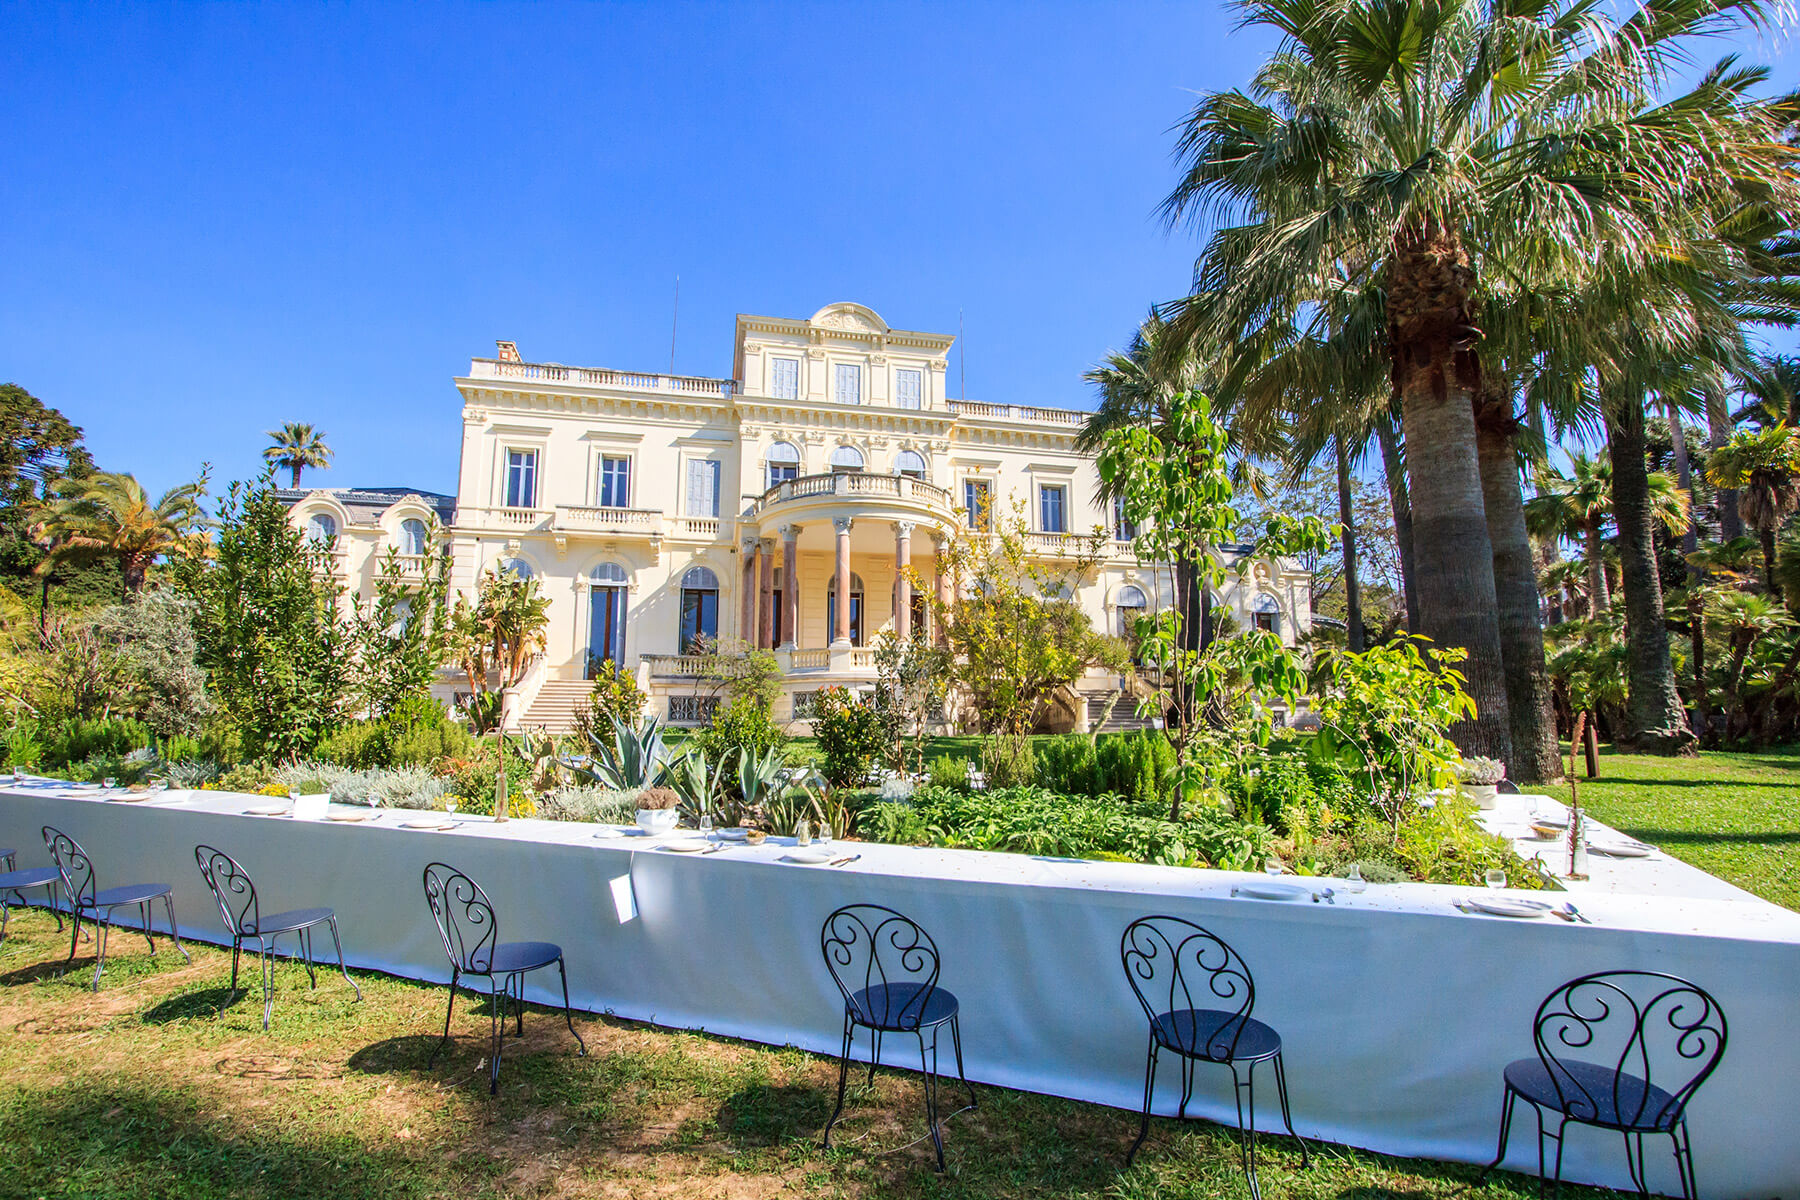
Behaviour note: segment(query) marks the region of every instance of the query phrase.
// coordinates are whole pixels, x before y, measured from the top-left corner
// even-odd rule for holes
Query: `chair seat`
[[[865,1026],[886,1031],[901,1030],[908,1031],[940,1024],[958,1015],[959,1003],[955,995],[941,986],[934,987],[922,1005],[918,999],[926,984],[904,982],[876,985],[855,992],[847,1001],[847,1010],[856,1022]]]
[[[171,894],[173,889],[171,885],[156,883],[123,885],[98,892],[91,901],[82,905],[85,910],[92,910],[145,902]]]
[[[555,962],[563,957],[560,945],[542,942],[512,942],[499,944],[493,948],[491,960],[485,961],[479,956],[471,959],[470,970],[477,974],[504,974],[535,969]]]
[[[1681,1116],[1671,1093],[1630,1074],[1618,1072],[1609,1067],[1573,1060],[1559,1060],[1559,1066],[1569,1073],[1562,1079],[1561,1097],[1550,1071],[1539,1058],[1515,1060],[1504,1069],[1505,1084],[1528,1100],[1582,1122],[1610,1128],[1643,1132],[1670,1132]]]
[[[1272,1057],[1281,1051],[1281,1038],[1272,1028],[1258,1020],[1227,1011],[1190,1009],[1163,1013],[1156,1018],[1152,1031],[1159,1045],[1186,1056],[1217,1062],[1256,1061]]]
[[[59,874],[54,867],[43,867],[0,873],[0,891],[43,886],[56,884],[59,880]]]
[[[265,936],[298,930],[321,923],[334,915],[331,908],[319,907],[279,913],[261,918],[253,927],[248,925],[244,926],[244,934],[252,936]]]

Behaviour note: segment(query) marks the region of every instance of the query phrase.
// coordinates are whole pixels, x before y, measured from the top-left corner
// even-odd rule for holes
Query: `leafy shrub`
[[[212,787],[216,790],[235,791],[255,794],[276,781],[277,772],[273,765],[265,762],[251,762],[232,767],[222,772],[213,780]]]
[[[161,756],[165,764],[172,764],[199,760],[205,757],[200,739],[183,735],[175,735],[165,739],[161,752]]]
[[[772,721],[768,707],[755,698],[746,696],[734,699],[716,709],[710,724],[693,735],[693,741],[706,756],[715,763],[724,764],[729,772],[742,754],[759,759],[771,750],[785,747],[789,736]]]
[[[542,796],[538,803],[538,816],[550,820],[595,822],[613,824],[629,824],[634,821],[638,802],[638,793],[593,786],[573,785],[559,788]]]
[[[17,770],[28,770],[37,767],[44,749],[38,739],[38,727],[35,722],[20,720],[0,735],[0,747],[6,755],[6,764]]]
[[[1096,741],[1097,794],[1115,794],[1135,803],[1157,803],[1166,795],[1175,765],[1174,749],[1159,731],[1140,730],[1132,733],[1102,735]]]
[[[163,770],[171,788],[197,790],[213,786],[221,775],[223,768],[215,761],[203,759],[189,759],[166,764]]]
[[[491,746],[483,745],[477,758],[462,764],[450,778],[446,791],[457,796],[462,811],[477,815],[493,815],[495,795],[499,769]],[[529,816],[536,810],[526,788],[532,765],[515,755],[508,755],[505,761],[510,815]]]
[[[473,740],[464,728],[450,721],[436,701],[415,698],[382,717],[348,722],[340,726],[320,742],[313,755],[317,760],[360,769],[437,763],[442,759],[467,755]]]
[[[969,767],[966,760],[949,755],[940,755],[931,760],[928,770],[929,784],[934,787],[968,790]]]
[[[904,845],[927,845],[931,843],[931,835],[924,816],[913,803],[883,802],[870,806],[862,815],[860,826],[862,834],[870,840],[882,843]]]
[[[39,736],[43,746],[41,761],[44,766],[55,769],[92,759],[120,758],[134,750],[150,746],[153,740],[150,728],[134,720],[116,718],[72,719],[41,730]]]
[[[814,706],[813,733],[824,755],[824,773],[827,780],[836,785],[861,783],[889,742],[882,715],[873,704],[856,699],[843,687],[828,687],[819,691]]]
[[[980,760],[987,787],[991,789],[1003,789],[1032,786],[1037,780],[1035,756],[1031,738],[1023,735],[1002,735],[985,740],[981,746]]]
[[[610,730],[614,721],[622,721],[632,725],[641,719],[647,698],[638,683],[635,675],[618,669],[613,663],[597,663],[590,695],[575,709],[576,732],[586,733]]]
[[[1066,734],[1039,740],[1035,747],[1036,780],[1039,785],[1053,791],[1070,795],[1095,796],[1105,793],[1099,782],[1097,745],[1095,739],[1081,734]]]

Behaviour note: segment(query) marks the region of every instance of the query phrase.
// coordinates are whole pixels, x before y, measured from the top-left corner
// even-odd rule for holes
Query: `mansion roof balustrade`
[[[1056,425],[1080,429],[1090,414],[1078,410],[1056,409],[961,400],[949,400],[948,407],[952,414],[962,417]]]
[[[486,359],[472,359],[469,378],[480,380],[517,380],[529,382],[562,383],[637,391],[646,391],[702,397],[728,398],[738,390],[735,381],[727,379],[660,374],[651,374],[569,366],[551,363],[532,363]]]

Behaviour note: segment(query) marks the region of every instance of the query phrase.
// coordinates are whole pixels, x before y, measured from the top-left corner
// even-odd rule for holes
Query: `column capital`
[[[772,554],[774,548],[776,544],[776,539],[772,537],[760,538],[755,540],[757,547],[767,553]]]
[[[892,526],[898,539],[909,540],[916,526],[916,522],[908,521],[895,521]]]
[[[759,545],[759,539],[753,536],[747,536],[742,539],[741,546],[742,552],[746,555],[752,554]]]
[[[835,532],[839,535],[848,534],[851,530],[854,522],[854,518],[848,516],[832,517]]]
[[[780,525],[779,530],[781,536],[784,541],[792,541],[796,539],[802,528],[800,525],[791,523]]]

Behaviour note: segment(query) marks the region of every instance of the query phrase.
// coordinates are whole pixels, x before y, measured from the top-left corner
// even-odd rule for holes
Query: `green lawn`
[[[1578,779],[1581,800],[1600,820],[1777,904],[1800,910],[1800,746],[1760,754],[1709,752],[1690,758],[1666,758],[1617,754],[1608,748],[1602,751],[1599,779]],[[1566,785],[1545,790],[1566,802],[1570,792]]]

